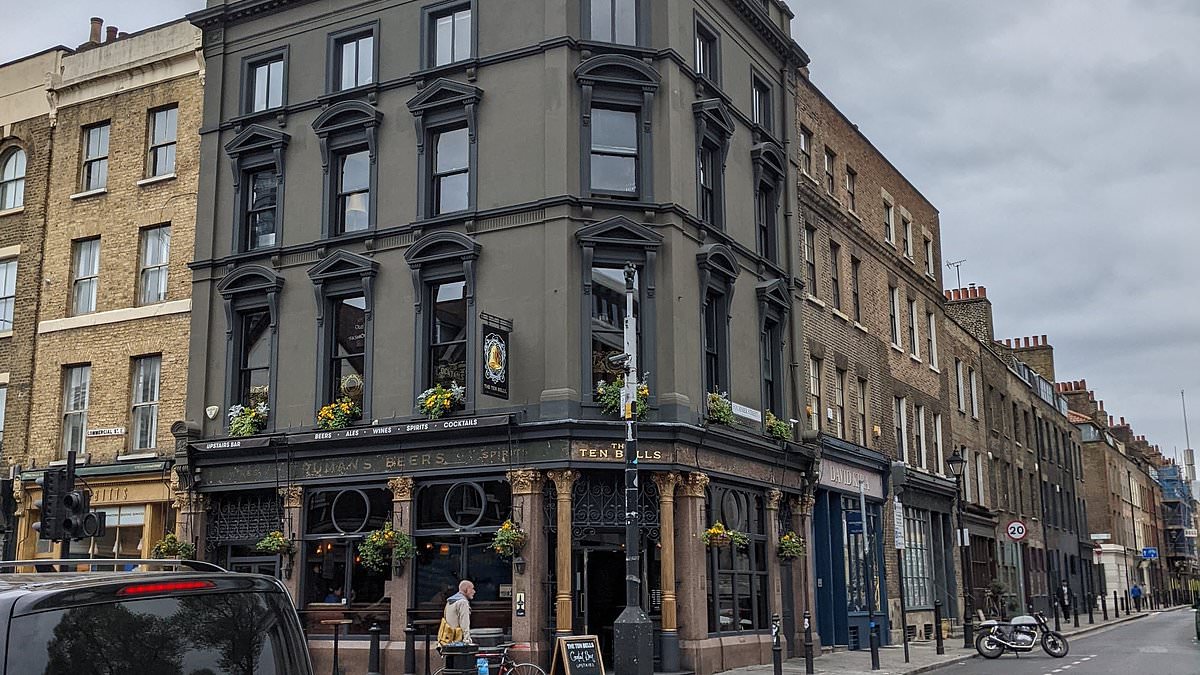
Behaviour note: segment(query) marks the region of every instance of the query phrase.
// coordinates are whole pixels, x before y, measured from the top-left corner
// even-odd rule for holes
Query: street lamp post
[[[969,538],[966,534],[964,523],[964,514],[965,508],[963,482],[966,459],[957,447],[950,458],[945,460],[956,480],[957,491],[956,508],[958,532],[957,536],[959,545],[962,571],[961,583],[963,600],[963,627],[964,647],[969,649],[973,646],[972,623],[971,615],[973,610],[973,604],[968,585],[968,577],[970,573],[969,544]],[[965,446],[961,446],[961,450],[965,450]]]

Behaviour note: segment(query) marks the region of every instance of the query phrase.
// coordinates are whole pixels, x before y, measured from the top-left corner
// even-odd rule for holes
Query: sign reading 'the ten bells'
[[[482,368],[481,388],[484,394],[494,397],[507,400],[509,396],[509,368],[508,353],[510,331],[489,324],[485,322],[482,327],[483,342],[482,357],[483,361]]]

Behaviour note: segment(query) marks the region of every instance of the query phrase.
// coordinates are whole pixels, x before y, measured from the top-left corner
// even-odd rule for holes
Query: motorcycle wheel
[[[978,653],[985,658],[990,659],[995,659],[1000,657],[1005,651],[1004,646],[996,640],[990,632],[980,633],[975,640],[975,646]]]
[[[1042,646],[1045,652],[1049,655],[1056,658],[1061,658],[1066,657],[1069,651],[1069,645],[1067,639],[1060,633],[1051,631],[1044,634],[1042,638]]]

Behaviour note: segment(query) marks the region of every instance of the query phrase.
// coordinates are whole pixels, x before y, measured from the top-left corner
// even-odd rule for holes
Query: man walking
[[[443,619],[445,626],[451,629],[456,640],[447,640],[472,643],[470,635],[470,617],[471,613],[470,600],[475,596],[475,588],[473,582],[464,579],[459,584],[457,593],[448,598],[444,613]]]
[[[1143,592],[1140,586],[1135,581],[1130,591],[1130,595],[1134,603],[1136,611],[1141,611],[1141,601]]]
[[[1063,579],[1057,593],[1057,600],[1063,617],[1070,617],[1071,593],[1067,580]]]

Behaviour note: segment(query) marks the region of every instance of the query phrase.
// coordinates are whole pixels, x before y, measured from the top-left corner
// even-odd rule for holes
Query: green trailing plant
[[[527,540],[527,533],[510,520],[506,520],[496,533],[491,544],[496,553],[503,558],[512,558],[519,554]]]
[[[271,532],[266,535],[255,544],[255,550],[263,553],[274,554],[285,554],[294,552],[294,543],[286,537],[282,531],[277,530]]]
[[[735,417],[733,412],[732,403],[729,399],[727,393],[710,392],[707,397],[707,410],[706,419],[710,422],[723,425],[732,426],[735,422]]]
[[[190,542],[181,540],[173,533],[167,533],[163,538],[156,542],[151,551],[151,557],[157,559],[175,558],[188,559],[194,559],[196,552],[195,546]]]
[[[229,432],[230,436],[240,437],[253,435],[259,433],[265,428],[269,414],[269,406],[265,403],[261,402],[250,406],[235,405],[230,408],[228,412]]]
[[[394,529],[390,523],[386,523],[383,527],[370,533],[359,543],[357,548],[361,564],[367,569],[377,572],[383,572],[387,570],[392,561],[401,561],[416,557],[416,545],[408,534]]]
[[[732,545],[736,549],[740,550],[748,548],[749,540],[747,535],[737,530],[726,528],[721,521],[717,521],[702,533],[701,538],[704,544],[710,548],[714,548]]]
[[[780,538],[778,546],[778,555],[780,559],[789,560],[796,558],[804,554],[806,549],[805,543],[803,539],[793,531],[789,531]]]
[[[765,424],[768,435],[779,440],[791,440],[793,436],[792,426],[788,421],[776,417],[772,411],[767,411],[765,417]]]
[[[621,409],[621,392],[624,387],[624,378],[618,378],[611,383],[600,380],[596,385],[596,394],[603,413],[609,415],[615,415],[623,418],[623,413]],[[649,377],[649,373],[644,373],[642,382],[637,385],[637,394],[634,406],[634,412],[636,419],[640,420],[644,418],[649,409],[648,400],[650,392],[648,387],[645,383]]]

